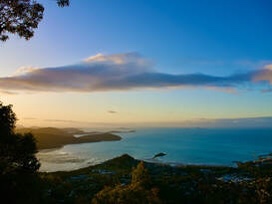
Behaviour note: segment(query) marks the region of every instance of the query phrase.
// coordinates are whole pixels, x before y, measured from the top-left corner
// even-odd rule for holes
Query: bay
[[[192,128],[139,128],[134,132],[118,133],[123,139],[120,141],[91,143],[67,145],[59,149],[41,151],[37,155],[42,164],[40,170],[49,172],[56,171],[67,171],[77,169],[91,165],[94,165],[123,154],[129,154],[135,158],[153,162],[160,162],[175,165],[179,164],[214,165],[235,166],[235,161],[245,161],[257,159],[259,155],[267,154],[272,152],[272,129],[214,129]],[[167,154],[163,157],[152,160],[153,156],[161,151]]]

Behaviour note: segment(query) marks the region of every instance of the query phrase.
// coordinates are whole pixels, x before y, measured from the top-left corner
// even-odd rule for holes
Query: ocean
[[[77,169],[88,166],[97,164],[123,154],[129,154],[135,158],[153,162],[160,162],[172,165],[186,164],[222,165],[227,166],[235,166],[235,161],[245,161],[257,159],[261,155],[272,153],[272,129],[219,129],[191,128],[138,128],[135,132],[123,133],[116,133],[122,137],[121,141],[91,143],[67,145],[62,148],[50,150],[44,150],[38,153],[37,156],[41,163],[40,171],[52,172],[55,171],[67,171]],[[161,152],[167,153],[166,155],[156,159],[151,159],[154,155]]]

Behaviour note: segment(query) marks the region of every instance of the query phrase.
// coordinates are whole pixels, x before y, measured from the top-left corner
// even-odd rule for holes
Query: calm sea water
[[[207,129],[161,128],[149,129],[138,129],[132,133],[120,133],[123,139],[120,141],[91,143],[71,145],[64,146],[63,148],[47,151],[42,151],[37,155],[41,162],[41,171],[49,171],[70,170],[93,165],[123,154],[125,153],[129,154],[135,158],[144,160],[153,161],[151,158],[157,153],[164,152],[168,155],[157,159],[156,161],[173,164],[199,164],[235,166],[234,161],[245,161],[255,159],[260,155],[266,154],[272,152],[272,129]]]

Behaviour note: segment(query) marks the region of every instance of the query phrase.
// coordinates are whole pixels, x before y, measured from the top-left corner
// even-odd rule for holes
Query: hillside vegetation
[[[122,156],[112,159],[101,164],[69,172],[40,173],[44,186],[43,195],[46,203],[85,203],[102,204],[106,203],[110,204],[121,203],[148,203],[152,204],[159,203],[189,203],[201,203],[205,204],[216,203],[244,203],[249,204],[261,203],[266,204],[271,203],[272,197],[272,186],[271,181],[272,171],[272,160],[270,156],[254,161],[239,163],[237,168],[220,166],[201,166],[187,165],[175,167],[163,164],[153,163],[149,163],[137,160],[128,155],[122,155]]]

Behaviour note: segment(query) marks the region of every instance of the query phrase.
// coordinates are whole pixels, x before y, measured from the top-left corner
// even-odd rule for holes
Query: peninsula
[[[74,128],[56,128],[49,127],[45,128],[20,128],[16,130],[17,132],[22,133],[27,133],[29,132],[33,134],[37,142],[37,144],[38,150],[55,148],[59,148],[65,145],[72,144],[88,143],[92,142],[109,141],[117,141],[122,139],[121,137],[110,132],[85,132],[81,130]],[[85,135],[80,137],[75,137],[75,135]]]

